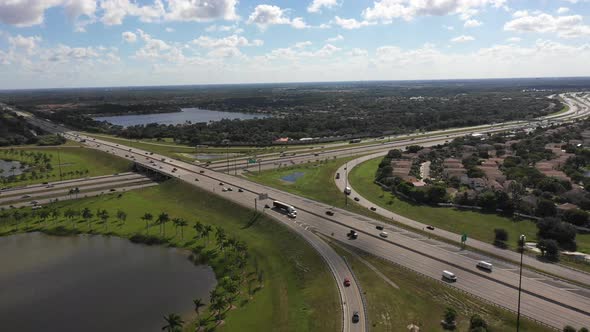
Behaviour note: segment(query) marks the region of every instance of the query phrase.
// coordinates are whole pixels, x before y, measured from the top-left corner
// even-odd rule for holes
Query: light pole
[[[519,279],[518,296],[517,318],[517,323],[516,321],[517,326],[516,331],[519,332],[520,314],[521,295],[522,273],[523,257],[525,241],[526,241],[526,236],[523,234],[521,234],[519,240],[519,245],[521,254],[520,265]]]

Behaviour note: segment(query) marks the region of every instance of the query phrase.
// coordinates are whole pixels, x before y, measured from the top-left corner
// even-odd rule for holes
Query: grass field
[[[493,244],[495,228],[504,228],[509,234],[509,246],[513,248],[517,246],[516,242],[519,234],[525,234],[529,240],[535,241],[537,229],[534,222],[526,220],[519,221],[493,214],[488,214],[471,211],[467,211],[450,208],[433,207],[425,205],[416,205],[399,199],[390,193],[385,192],[377,185],[373,183],[375,173],[382,158],[377,158],[365,162],[352,169],[349,175],[350,184],[360,195],[380,206],[403,216],[447,230],[458,234],[467,233],[469,237]],[[590,234],[578,234],[577,239],[579,250],[590,252]]]
[[[61,164],[61,170],[64,180],[80,177],[104,175],[130,171],[132,163],[128,161],[97,150],[82,148],[72,144],[69,144],[61,147],[48,147],[44,148],[34,147],[26,147],[15,151],[23,150],[29,152],[37,152],[44,153],[52,157],[50,162],[53,170],[43,173],[44,177],[35,179],[28,179],[24,181],[19,181],[6,184],[9,187],[49,181],[59,181],[60,160]],[[27,161],[27,159],[22,157],[18,154],[10,154],[8,149],[0,149],[0,159],[10,159],[20,161]]]
[[[206,244],[205,239],[195,240],[192,225],[197,221],[214,226],[222,226],[229,236],[233,236],[247,244],[250,257],[264,273],[264,287],[245,305],[240,305],[228,313],[225,323],[216,329],[222,331],[338,331],[341,325],[340,304],[336,286],[329,270],[320,256],[303,240],[275,221],[262,217],[252,224],[248,223],[254,212],[185,184],[171,181],[159,186],[125,193],[121,198],[114,195],[57,203],[56,207],[80,209],[87,207],[94,211],[98,208],[107,209],[112,217],[119,208],[127,212],[127,221],[123,224],[110,217],[108,231],[122,237],[145,232],[145,223],[139,218],[147,211],[157,216],[162,211],[168,212],[171,218],[182,217],[190,223],[184,230],[184,240],[180,240],[180,234],[176,236],[171,222],[167,224],[167,234],[172,245],[186,248]],[[59,225],[71,228],[72,224],[62,218],[56,221],[50,220],[41,225],[29,219],[18,227],[22,230],[29,224],[38,227],[53,227]],[[95,233],[106,232],[105,226],[95,223],[91,226]],[[88,231],[88,225],[83,220],[75,226],[82,231]],[[0,233],[6,234],[14,225],[0,225]],[[152,226],[151,234],[158,233],[158,226]],[[193,327],[187,327],[186,331],[194,331]]]
[[[405,332],[409,324],[415,324],[419,326],[421,331],[443,331],[440,322],[446,307],[454,307],[458,314],[456,331],[469,331],[469,318],[474,314],[479,314],[488,322],[490,331],[513,331],[516,324],[516,315],[504,310],[486,303],[449,287],[445,287],[436,281],[390,263],[371,255],[359,251],[355,251],[360,258],[371,264],[397,285],[400,289],[395,289],[356,257],[344,250],[339,246],[334,246],[337,251],[346,258],[360,282],[367,300],[370,329],[376,332],[394,331]],[[553,330],[524,319],[521,323],[521,331],[551,331]]]

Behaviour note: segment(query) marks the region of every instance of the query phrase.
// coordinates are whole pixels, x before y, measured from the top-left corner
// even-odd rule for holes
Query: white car
[[[227,192],[228,190],[228,189],[224,187],[223,189],[222,187],[222,192]]]
[[[388,233],[384,231],[379,234],[379,235],[384,238],[387,238],[388,237]]]

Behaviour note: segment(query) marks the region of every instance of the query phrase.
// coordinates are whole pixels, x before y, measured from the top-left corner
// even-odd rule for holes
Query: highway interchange
[[[367,329],[360,289],[353,280],[351,287],[344,287],[342,281],[353,274],[341,257],[315,233],[338,240],[437,280],[441,280],[441,271],[450,269],[458,276],[458,282],[449,285],[509,310],[515,310],[517,303],[517,272],[512,264],[496,260],[494,272],[488,273],[476,268],[477,258],[470,257],[453,246],[430,239],[419,233],[415,233],[357,214],[334,208],[328,205],[249,181],[243,178],[221,173],[213,170],[224,170],[221,163],[211,163],[210,169],[118,144],[86,136],[45,121],[29,117],[32,123],[80,142],[87,146],[129,159],[133,156],[136,163],[180,179],[186,182],[251,208],[261,209],[270,216],[280,221],[301,235],[321,254],[328,264],[337,282],[343,306],[343,331],[363,331]],[[521,312],[526,316],[549,326],[560,328],[567,324],[578,327],[590,325],[590,290],[567,282],[542,276],[538,279],[532,271],[526,271],[528,276],[523,284],[523,291]],[[440,131],[436,133],[415,135],[409,138],[396,137],[393,142],[379,142],[362,146],[357,148],[343,143],[341,148],[300,154],[286,157],[268,157],[260,162],[260,169],[277,167],[277,163],[302,163],[320,158],[324,159],[373,153],[377,155],[395,147],[402,147],[409,144],[430,145],[439,144],[456,137],[475,132],[481,133],[511,130],[528,126],[534,126],[542,122],[515,121],[510,123],[458,130]],[[545,122],[565,122],[587,117],[589,112],[587,97],[571,96],[562,96],[570,108],[567,112],[544,118]],[[281,200],[296,207],[298,211],[297,219],[291,219],[277,211],[263,208],[264,204],[272,205],[271,199]],[[589,275],[558,266],[550,265],[556,270],[547,272],[590,285]],[[390,233],[389,238],[381,238],[375,227],[381,223]],[[346,235],[350,229],[354,229],[360,234],[357,240],[350,240]],[[350,323],[353,311],[358,311],[361,319],[359,324]],[[242,188],[244,192],[233,191],[223,192],[222,187]],[[336,212],[334,216],[324,214],[329,208]],[[531,258],[527,265],[534,265],[535,260]],[[269,195],[267,199],[262,199],[261,194]]]

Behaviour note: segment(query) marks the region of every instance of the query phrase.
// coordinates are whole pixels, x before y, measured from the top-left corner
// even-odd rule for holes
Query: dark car
[[[241,187],[240,189],[239,187],[238,192],[240,192],[240,193],[244,191]]]
[[[377,225],[376,228],[378,230],[382,230],[385,228],[381,225]]]
[[[351,229],[347,235],[350,239],[354,239],[358,238],[358,233],[354,230]]]
[[[198,182],[200,180],[197,178],[196,177],[194,181]]]
[[[354,197],[355,202],[356,201],[360,201],[361,200],[357,197]]]
[[[265,208],[267,209],[271,207],[267,204],[265,204],[264,207]]]
[[[428,225],[426,228],[430,230],[434,230],[436,228],[432,227],[434,226]]]
[[[343,283],[345,287],[349,287],[351,284],[350,280],[348,279],[350,278],[345,278]]]
[[[354,323],[358,323],[360,319],[359,313],[356,311],[354,312],[353,313],[352,318],[352,322]]]
[[[333,216],[334,214],[334,212],[329,210],[325,212],[327,213],[326,214],[329,216]]]
[[[225,185],[221,182],[219,182],[219,185],[221,186]]]
[[[375,211],[376,211],[376,208],[374,207],[370,207],[370,210]]]
[[[199,173],[202,173],[200,174],[204,173],[204,170],[200,170]]]

